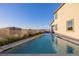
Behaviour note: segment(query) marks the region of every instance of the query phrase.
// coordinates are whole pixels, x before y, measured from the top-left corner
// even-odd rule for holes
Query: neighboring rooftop
[[[14,27],[8,27],[4,28],[1,29],[20,29],[22,28]]]

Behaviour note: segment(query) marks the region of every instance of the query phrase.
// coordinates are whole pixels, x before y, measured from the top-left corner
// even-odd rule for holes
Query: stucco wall
[[[53,30],[58,33],[59,33],[72,37],[79,39],[79,4],[75,3],[77,4],[74,3],[70,3],[72,4],[66,4],[61,7],[57,12],[57,19],[55,19],[54,23],[51,25],[56,24],[58,25],[58,30],[56,31],[57,30]],[[66,25],[67,20],[71,20],[72,18],[74,21],[74,30],[72,31],[67,31],[66,28],[67,30]]]

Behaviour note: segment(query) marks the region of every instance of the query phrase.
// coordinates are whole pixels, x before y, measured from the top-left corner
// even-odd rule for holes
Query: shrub
[[[22,39],[26,39],[28,36],[25,34],[22,38]]]
[[[9,43],[17,41],[19,39],[16,37],[9,37],[7,38],[6,38],[8,42]]]
[[[7,44],[7,41],[5,40],[1,40],[0,42],[0,46]]]
[[[37,35],[42,34],[42,32],[37,32],[39,33],[31,34],[33,33],[28,33],[28,35],[24,35],[23,37],[16,37],[12,36],[14,37],[8,37],[4,39],[6,40],[2,40],[1,38],[0,42],[0,46],[1,46],[14,42],[24,39],[29,38],[27,37],[31,37]]]

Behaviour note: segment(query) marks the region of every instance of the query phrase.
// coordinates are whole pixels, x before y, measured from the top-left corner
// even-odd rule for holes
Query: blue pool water
[[[53,40],[50,33],[46,33],[48,34],[45,34],[33,40],[22,44],[12,48],[12,49],[7,50],[2,53],[16,54],[56,54],[57,53],[57,49],[56,51],[55,47],[53,43],[52,44]]]

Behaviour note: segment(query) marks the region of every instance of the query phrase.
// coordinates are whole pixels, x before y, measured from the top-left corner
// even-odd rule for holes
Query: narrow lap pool
[[[5,53],[10,54],[56,54],[57,52],[52,42],[52,38],[50,32],[49,34],[47,33],[39,37],[34,40],[24,43],[13,48],[5,51],[2,53],[4,53],[7,54]]]

